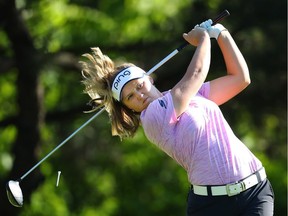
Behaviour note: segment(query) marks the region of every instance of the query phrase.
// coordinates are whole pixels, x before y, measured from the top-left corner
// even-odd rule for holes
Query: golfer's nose
[[[144,94],[143,93],[139,91],[135,91],[135,93],[138,99],[139,99],[143,98]]]

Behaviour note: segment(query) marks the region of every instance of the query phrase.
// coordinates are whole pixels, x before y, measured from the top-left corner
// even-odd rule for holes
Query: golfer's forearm
[[[211,52],[211,43],[208,35],[201,39],[201,41],[197,47],[192,59],[190,63],[184,76],[171,91],[176,112],[179,116],[187,107],[191,99],[198,91],[201,86],[205,80],[207,76],[210,64]]]
[[[208,37],[204,37],[203,40],[198,46],[188,67],[185,76],[186,76],[185,79],[193,78],[194,74],[195,76],[195,71],[197,72],[201,72],[201,74],[205,77],[206,77],[209,70],[211,57],[211,45],[210,40]]]
[[[220,35],[219,34],[218,43],[220,48],[223,54],[227,69],[227,74],[229,75],[233,75],[238,79],[245,83],[249,84],[250,82],[249,70],[246,62],[241,52],[236,44],[234,40],[228,31],[222,31]]]
[[[203,37],[202,40],[197,47],[190,63],[187,69],[185,74],[181,80],[180,83],[182,84],[181,93],[181,94],[183,98],[185,94],[188,97],[192,97],[189,95],[192,95],[196,93],[202,84],[205,80],[207,76],[210,64],[211,52],[211,47],[210,38],[208,37]]]

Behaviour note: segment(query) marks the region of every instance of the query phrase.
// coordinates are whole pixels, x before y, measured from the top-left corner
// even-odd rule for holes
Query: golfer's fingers
[[[196,26],[198,27],[196,27],[187,33],[185,33],[183,34],[183,38],[192,45],[195,46],[197,46],[199,42],[199,40],[207,31],[203,28]]]
[[[194,36],[193,37],[193,32],[192,31],[194,30],[189,31],[191,32],[185,33],[183,34],[183,38],[189,43],[194,46],[197,46],[197,43]]]

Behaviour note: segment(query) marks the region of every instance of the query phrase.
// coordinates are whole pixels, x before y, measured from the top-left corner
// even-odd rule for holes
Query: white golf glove
[[[219,36],[219,35],[223,30],[227,30],[223,25],[218,23],[212,26],[212,22],[213,23],[211,19],[209,19],[203,22],[199,25],[195,25],[198,26],[199,26],[206,29],[207,30],[210,37],[211,38],[215,38],[217,40]]]
[[[211,19],[209,19],[205,21],[200,24],[199,26],[206,29],[207,30],[211,27],[212,23],[213,23]]]
[[[222,24],[217,23],[217,24],[214,25],[209,28],[208,31],[210,38],[215,38],[217,40],[219,36],[219,35],[222,31],[227,30]]]

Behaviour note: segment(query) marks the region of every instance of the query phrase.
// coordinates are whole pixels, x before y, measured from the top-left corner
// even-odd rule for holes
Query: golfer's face
[[[155,86],[153,86],[152,82],[153,82],[152,78],[148,76],[144,76],[143,78],[136,79],[129,82],[125,85],[122,91],[122,103],[132,110],[136,112],[140,112],[147,108],[148,105],[154,100],[161,96],[161,94]]]

